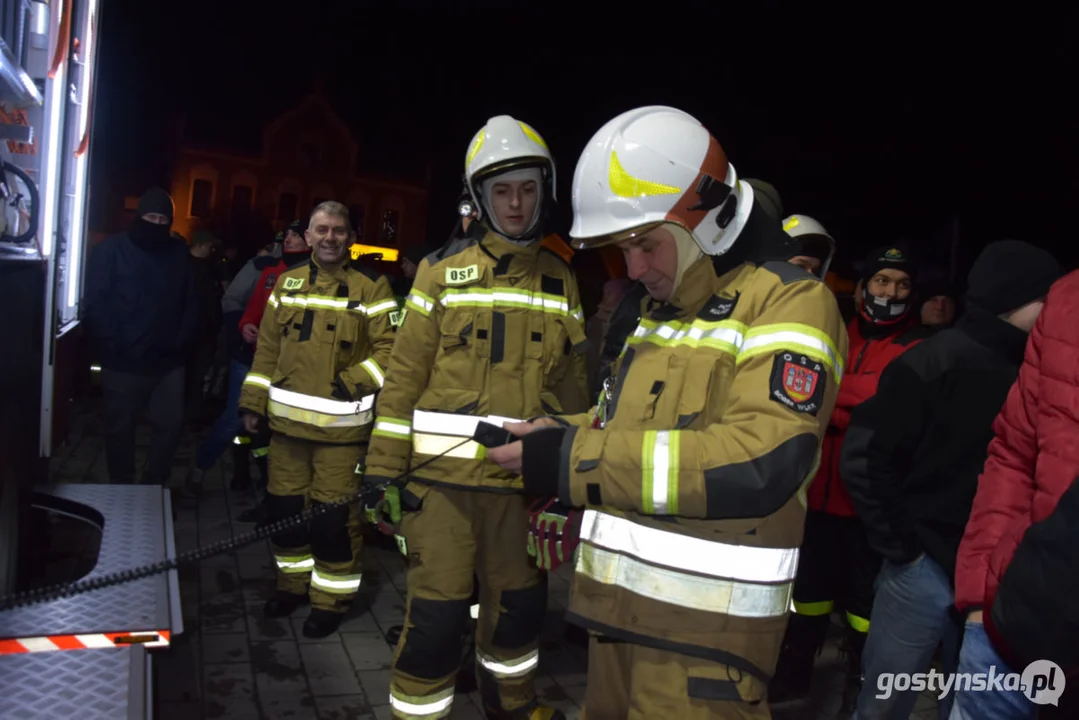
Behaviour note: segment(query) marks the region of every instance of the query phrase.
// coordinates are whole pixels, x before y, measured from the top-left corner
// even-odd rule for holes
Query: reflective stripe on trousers
[[[391,685],[389,700],[392,709],[396,717],[406,718],[410,720],[432,720],[449,716],[454,697],[454,688],[452,687],[433,695],[424,697],[407,695],[400,693]]]
[[[741,617],[774,617],[786,614],[790,606],[798,560],[798,548],[766,548],[714,542],[640,525],[627,519],[587,509],[583,515],[576,572],[602,584],[613,585],[654,600],[692,609]]]
[[[485,655],[477,649],[477,659],[480,665],[498,679],[504,679],[520,677],[526,675],[535,669],[539,663],[539,650],[537,649],[517,658],[500,661]]]
[[[412,422],[412,435],[413,449],[417,454],[432,455],[444,454],[448,457],[455,457],[469,459],[478,459],[486,456],[486,448],[473,441],[461,444],[462,440],[473,436],[479,421],[485,421],[500,427],[505,423],[522,422],[517,419],[493,415],[477,416],[427,411],[414,410]]]

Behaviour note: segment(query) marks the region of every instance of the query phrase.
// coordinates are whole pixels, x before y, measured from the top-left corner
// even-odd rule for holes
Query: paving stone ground
[[[261,542],[180,570],[184,629],[169,649],[155,655],[155,695],[159,720],[225,719],[230,720],[381,720],[390,718],[388,695],[392,651],[385,639],[386,630],[404,620],[405,568],[403,558],[390,546],[366,545],[364,556],[364,582],[357,605],[335,635],[312,642],[299,632],[307,610],[301,608],[292,619],[265,619],[260,608],[273,592],[274,569],[267,544]],[[551,576],[549,609],[542,640],[540,672],[536,687],[542,701],[563,710],[571,720],[578,719],[586,685],[586,650],[564,639],[563,615],[570,578],[565,568]],[[254,528],[235,519],[256,501],[250,493],[228,491],[226,479],[231,476],[229,452],[209,475],[202,499],[178,502],[175,532],[178,553],[236,537]],[[97,402],[80,404],[70,441],[51,461],[54,481],[104,483],[107,479]],[[835,718],[844,676],[836,640],[831,639],[819,659],[814,696],[807,702],[772,709],[776,720]],[[450,717],[459,720],[483,719],[476,694],[457,697]],[[174,478],[179,482],[189,466],[196,446],[195,435],[187,433],[174,462]],[[929,720],[936,717],[936,702],[924,695],[911,718]],[[143,426],[138,437],[139,453],[145,455],[149,430]]]

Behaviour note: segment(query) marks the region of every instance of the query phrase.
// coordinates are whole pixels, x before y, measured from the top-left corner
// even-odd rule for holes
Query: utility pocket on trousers
[[[721,702],[734,702],[752,704],[757,704],[765,697],[767,686],[758,678],[731,666],[715,664],[687,668],[687,697],[694,700]]]

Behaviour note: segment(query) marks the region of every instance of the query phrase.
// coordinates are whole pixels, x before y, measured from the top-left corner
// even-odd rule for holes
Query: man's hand
[[[488,458],[506,470],[521,475],[523,452],[523,444],[518,441],[496,448],[488,449],[487,454]],[[518,437],[522,437],[538,429],[545,427],[559,427],[559,423],[550,418],[540,418],[532,422],[506,423],[502,427]]]
[[[246,323],[242,329],[242,336],[245,342],[256,345],[259,333],[259,327],[251,323]]]
[[[252,413],[248,412],[243,414],[242,421],[245,432],[249,435],[254,435],[258,434],[258,428],[260,417]]]

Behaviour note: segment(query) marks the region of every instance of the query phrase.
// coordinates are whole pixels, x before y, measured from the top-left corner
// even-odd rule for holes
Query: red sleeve
[[[849,372],[844,377],[841,383],[831,421],[831,426],[844,431],[849,427],[852,410],[875,395],[881,374],[890,363],[904,352],[919,343],[921,339],[905,344],[900,344],[889,340],[887,354],[883,353],[875,359],[879,367],[865,368],[857,374]],[[848,361],[847,371],[850,371],[853,358]]]
[[[239,323],[241,333],[244,326],[250,323],[259,328],[268,298],[272,294],[274,283],[267,280],[270,275],[276,275],[279,271],[279,267],[272,266],[263,270],[261,274]]]
[[[995,437],[990,444],[986,461],[958,555],[956,570],[956,607],[963,611],[980,607],[986,600],[991,556],[1005,537],[1013,534],[1016,527],[1026,528],[1030,521],[1034,494],[1034,472],[1037,453],[1037,441],[1034,421],[1040,376],[1042,331],[1048,312],[1043,311],[1031,335],[1019,376],[994,424]]]

